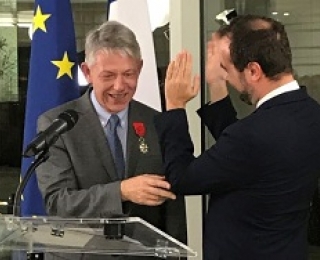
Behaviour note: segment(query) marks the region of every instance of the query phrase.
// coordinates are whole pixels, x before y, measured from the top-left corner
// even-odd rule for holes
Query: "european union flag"
[[[36,135],[37,121],[38,116],[44,112],[79,96],[79,90],[77,84],[77,72],[76,49],[74,27],[71,5],[69,0],[35,0],[35,7],[33,21],[33,34],[31,46],[31,54],[27,96],[25,122],[23,151]],[[45,215],[44,203],[39,190],[35,174],[33,174],[28,183],[23,194],[23,199],[21,205],[21,216],[40,215]],[[24,175],[34,158],[24,158],[22,161],[22,176]]]

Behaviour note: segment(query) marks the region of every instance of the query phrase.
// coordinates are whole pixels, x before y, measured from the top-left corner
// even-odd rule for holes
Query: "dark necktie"
[[[119,137],[117,133],[117,128],[120,122],[119,118],[116,114],[112,114],[106,126],[106,134],[107,138],[113,157],[117,172],[118,175],[120,179],[123,179],[125,174],[125,164],[122,146]]]

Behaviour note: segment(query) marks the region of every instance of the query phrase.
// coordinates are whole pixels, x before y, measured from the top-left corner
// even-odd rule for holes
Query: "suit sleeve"
[[[178,195],[175,200],[168,200],[162,205],[162,209],[164,210],[162,215],[165,216],[165,224],[164,229],[166,233],[183,243],[187,244],[187,226],[186,219],[185,200],[184,196]]]
[[[253,158],[251,153],[253,142],[249,137],[247,132],[240,131],[241,127],[236,126],[237,129],[226,129],[221,134],[216,144],[203,153],[197,159],[193,155],[194,150],[188,128],[187,116],[184,109],[176,109],[164,113],[156,117],[155,122],[164,159],[165,172],[168,179],[172,186],[172,190],[177,194],[194,195],[226,192],[240,187],[256,178],[255,170],[256,168],[251,159]]]
[[[87,189],[80,189],[77,180],[71,160],[69,152],[64,143],[63,138],[59,137],[57,141],[50,149],[50,158],[36,170],[39,187],[45,202],[46,210],[49,215],[54,215],[62,217],[110,217],[116,215],[122,214],[122,209],[120,189],[120,182],[114,182],[106,184],[101,184],[95,185]],[[43,116],[38,121],[38,130],[40,131],[47,128],[51,121],[51,120]]]
[[[237,121],[236,112],[231,102],[230,96],[228,96],[223,99],[218,101],[213,104],[207,104],[205,105],[197,111],[198,114],[201,118],[203,122],[208,128],[213,137],[217,140],[225,128]]]

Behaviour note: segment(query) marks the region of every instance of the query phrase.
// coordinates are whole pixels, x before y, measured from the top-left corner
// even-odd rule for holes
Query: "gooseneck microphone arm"
[[[17,189],[14,200],[13,209],[13,216],[17,217],[21,217],[21,197],[27,183],[37,167],[42,163],[46,161],[49,157],[49,147],[48,147],[40,153],[36,159],[32,162],[23,178],[20,183]],[[28,252],[27,250],[27,259],[32,260],[44,260],[45,258],[44,252]]]
[[[17,187],[16,193],[14,198],[13,211],[13,216],[20,217],[21,217],[21,198],[24,190],[30,178],[34,172],[37,167],[42,163],[46,161],[49,157],[49,149],[45,149],[47,150],[43,150],[31,164],[27,170],[26,174],[24,176],[19,184],[18,189]]]

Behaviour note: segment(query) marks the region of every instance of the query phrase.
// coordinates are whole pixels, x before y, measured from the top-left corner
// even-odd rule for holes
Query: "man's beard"
[[[241,73],[240,78],[240,82],[243,87],[244,90],[241,93],[240,91],[240,96],[239,96],[241,101],[242,101],[248,105],[253,105],[252,100],[252,96],[250,95],[248,90],[250,89],[249,85],[245,78],[243,73]]]
[[[244,92],[240,93],[240,97],[239,95],[241,101],[242,101],[248,105],[253,105],[253,103],[252,103],[250,94],[246,92]]]

